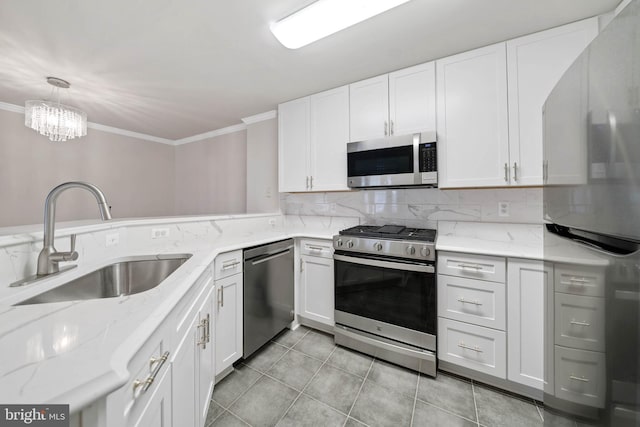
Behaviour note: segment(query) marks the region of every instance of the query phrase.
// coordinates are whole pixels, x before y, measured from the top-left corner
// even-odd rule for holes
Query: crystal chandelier
[[[87,132],[87,118],[85,113],[75,108],[64,105],[60,103],[60,89],[66,89],[70,87],[70,83],[64,80],[53,77],[47,77],[47,82],[53,86],[52,95],[54,90],[57,95],[57,102],[42,100],[30,100],[25,102],[25,125],[43,135],[48,137],[51,141],[56,142],[66,141],[69,139],[85,136]]]

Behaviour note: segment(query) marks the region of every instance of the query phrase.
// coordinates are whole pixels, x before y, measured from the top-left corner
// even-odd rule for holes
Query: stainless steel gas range
[[[342,231],[334,237],[335,293],[335,343],[351,348],[432,376],[436,376],[436,293],[435,248],[436,230],[410,228],[394,225],[379,226],[357,226]]]

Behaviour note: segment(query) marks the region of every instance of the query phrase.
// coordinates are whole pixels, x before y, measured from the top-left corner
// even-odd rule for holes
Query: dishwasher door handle
[[[287,248],[283,250],[266,256],[262,258],[259,258],[255,260],[251,260],[252,265],[257,265],[279,257],[289,253],[290,252],[292,248]]]

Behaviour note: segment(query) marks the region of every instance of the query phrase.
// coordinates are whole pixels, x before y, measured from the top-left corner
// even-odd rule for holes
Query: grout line
[[[540,408],[537,404],[535,400],[535,398],[533,401],[535,406],[542,421],[544,424],[544,417],[542,412]]]
[[[376,359],[373,357],[368,370],[361,385],[351,406],[348,413],[348,416],[343,425],[343,427],[346,426],[346,423],[350,417],[350,415],[355,405],[368,376]]]
[[[281,422],[293,406],[299,399],[302,395],[304,391],[307,387],[313,380],[318,374],[327,361],[335,351],[337,347],[335,345],[334,347],[329,355],[325,361],[320,367],[314,374],[311,378],[305,385],[287,409],[282,415],[278,421],[277,420],[276,426]]]
[[[260,374],[256,380],[252,382],[251,383],[246,389],[227,406],[224,406],[219,402],[212,399],[215,402],[226,410],[227,410],[250,389],[257,383],[264,374],[263,373],[252,368],[247,365],[241,364],[244,366]]]
[[[435,408],[440,411],[444,412],[456,417],[456,418],[460,418],[468,421],[474,424],[479,424],[479,422],[477,421],[473,421],[473,420],[460,415],[453,412],[444,408],[429,402],[422,400],[418,398],[417,401],[421,402],[421,403]]]
[[[476,422],[479,427],[480,425],[479,414],[477,402],[476,398],[475,383],[473,380],[471,381],[472,391],[473,397],[475,410],[476,418]]]
[[[414,398],[413,408],[412,410],[411,417],[410,426],[413,426],[414,417],[415,413],[416,404],[418,399],[417,399],[420,381],[421,374],[418,371],[418,376],[417,380],[415,393]]]
[[[237,419],[238,420],[247,426],[252,427],[254,427],[253,426],[245,421],[237,415],[231,411],[229,410],[225,410],[225,412],[227,412]],[[212,422],[211,427],[213,424]],[[221,417],[216,418],[217,419]],[[224,412],[223,413],[224,415]]]

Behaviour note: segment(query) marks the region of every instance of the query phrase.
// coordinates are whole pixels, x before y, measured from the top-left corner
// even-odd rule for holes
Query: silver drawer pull
[[[239,265],[241,263],[238,261],[234,261],[236,262],[226,263],[228,264],[223,264],[222,269],[223,271],[227,270],[232,269]]]
[[[472,347],[464,344],[464,342],[460,342],[458,345],[458,347],[465,349],[474,351],[478,353],[482,353],[483,352],[481,348],[478,346]]]
[[[458,264],[458,266],[462,269],[469,269],[480,270],[483,268],[479,265],[475,264]]]
[[[315,251],[320,251],[320,252],[324,250],[324,248],[323,247],[315,246],[306,246],[310,249],[308,250]]]
[[[484,304],[478,301],[473,301],[467,300],[463,297],[456,300],[459,301],[461,303],[466,304],[470,304],[478,306],[482,306]]]
[[[583,377],[579,377],[572,374],[572,375],[569,376],[569,379],[573,380],[587,383],[591,381],[587,378]]]
[[[203,350],[206,349],[206,345],[209,341],[209,335],[208,331],[209,327],[209,314],[207,314],[207,317],[201,320],[199,324],[197,325],[197,329],[199,332],[202,327],[202,331],[200,334],[200,338],[197,343],[197,345],[202,347]]]
[[[580,278],[572,277],[570,279],[569,277],[569,282],[575,284],[584,284],[589,283],[589,280],[584,278]]]
[[[575,325],[588,327],[592,325],[590,323],[577,321],[572,319],[570,322],[570,324]]]
[[[153,383],[160,370],[168,358],[170,353],[166,351],[157,359],[152,357],[150,360],[150,364],[156,364],[151,373],[145,380],[140,380],[136,379],[133,383],[133,389],[134,399],[136,396],[136,391],[138,387],[142,387],[142,392],[146,392]]]

